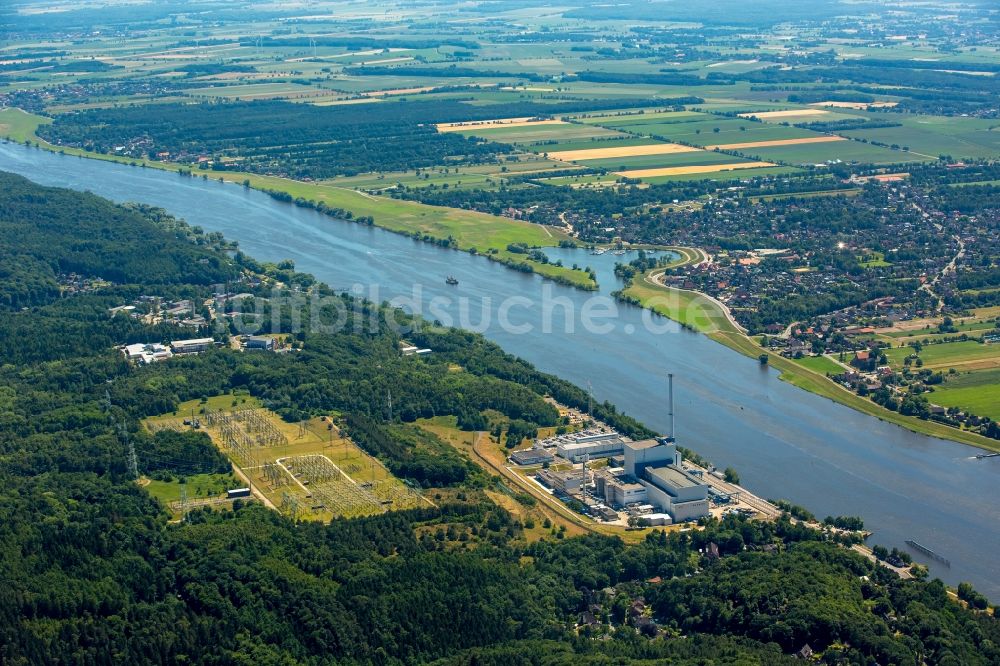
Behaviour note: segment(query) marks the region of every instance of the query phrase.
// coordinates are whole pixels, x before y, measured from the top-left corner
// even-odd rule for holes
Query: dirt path
[[[599,529],[597,525],[576,514],[568,507],[556,502],[539,488],[511,470],[488,451],[490,440],[484,433],[479,433],[473,445],[473,450],[478,462],[489,470],[494,472],[511,481],[519,489],[527,492],[537,499],[542,512],[558,523],[566,525],[568,530],[572,528],[575,533],[586,532],[604,534],[609,533]]]

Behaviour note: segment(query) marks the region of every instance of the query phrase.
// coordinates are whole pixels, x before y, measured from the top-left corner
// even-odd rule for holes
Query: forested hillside
[[[294,354],[245,354],[224,347],[139,368],[127,364],[114,344],[168,339],[174,331],[123,316],[108,317],[107,308],[146,292],[199,298],[211,294],[210,281],[270,268],[197,242],[200,235],[163,216],[3,175],[0,196],[3,229],[0,263],[20,269],[0,282],[4,304],[20,303],[23,284],[49,284],[65,256],[109,284],[81,294],[45,291],[0,320],[0,663],[175,664],[641,664],[788,664],[806,642],[830,663],[987,664],[1000,662],[1000,623],[951,600],[940,582],[905,581],[787,518],[768,524],[734,517],[683,533],[652,533],[638,546],[605,536],[527,538],[526,526],[484,494],[498,482],[441,440],[428,439],[413,423],[419,416],[450,415],[475,428],[488,416],[550,425],[556,417],[543,392],[571,405],[586,405],[586,392],[531,367],[474,334],[426,327],[407,338],[436,350],[427,358],[400,357],[397,334],[385,325],[326,334],[297,333]],[[226,464],[204,436],[146,432],[140,418],[174,410],[180,401],[234,391],[247,392],[291,421],[310,414],[340,412],[358,442],[415,485],[443,495],[435,507],[330,523],[297,523],[259,504],[236,503],[231,511],[194,510],[178,524],[130,474],[122,425],[135,445],[140,473],[218,471]],[[642,426],[603,405],[600,417],[635,435],[647,434]],[[381,399],[388,385],[404,407],[389,414]],[[344,306],[371,314],[376,305],[343,299]],[[225,338],[226,328],[206,332]]]

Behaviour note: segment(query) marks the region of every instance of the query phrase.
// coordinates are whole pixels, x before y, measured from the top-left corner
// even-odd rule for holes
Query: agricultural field
[[[648,176],[641,178],[644,183],[652,185],[670,183],[680,183],[693,180],[704,181],[714,181],[720,184],[734,182],[745,182],[755,178],[778,176],[791,177],[805,173],[793,167],[781,166],[773,166],[771,167],[760,167],[703,172],[695,174],[685,173],[662,174],[657,176]]]
[[[498,164],[471,166],[445,166],[409,171],[391,172],[340,177],[322,181],[322,185],[362,190],[373,192],[400,186],[415,188],[425,187],[478,188],[494,189],[511,177],[539,173],[558,168],[563,169],[566,165],[532,154],[520,154],[513,158],[505,160]]]
[[[313,87],[292,83],[262,83],[256,84],[216,86],[188,89],[187,94],[196,98],[216,98],[245,100],[266,99],[290,99],[322,96],[323,92]]]
[[[903,117],[898,120],[903,126],[842,132],[844,136],[878,142],[885,145],[895,145],[907,148],[915,154],[936,158],[940,155],[950,156],[953,160],[991,158],[1000,157],[1000,122],[986,119],[924,116],[920,117]]]
[[[269,506],[299,519],[326,521],[335,518],[378,514],[389,510],[431,505],[422,495],[396,478],[376,459],[363,451],[341,433],[330,417],[315,418],[295,424],[286,423],[275,414],[251,401],[234,404],[233,396],[220,396],[203,403],[196,401],[182,404],[174,414],[147,419],[145,426],[153,432],[163,429],[188,430],[193,427],[207,433],[216,445],[233,463],[240,478],[250,483],[257,497]],[[152,488],[167,501],[176,503],[174,496],[180,491],[170,485],[157,484]],[[214,489],[218,486],[219,479],[194,479],[192,483]]]
[[[665,143],[655,143],[623,146],[614,141],[615,146],[596,148],[547,151],[547,155],[550,159],[575,162],[584,162],[616,158],[630,158],[644,156],[655,156],[698,151],[698,149],[677,144]]]
[[[584,166],[619,171],[638,169],[649,169],[694,166],[712,166],[722,164],[735,164],[749,162],[749,160],[720,152],[692,149],[656,155],[586,160],[578,163]]]
[[[526,144],[534,142],[623,137],[622,133],[596,126],[578,124],[555,120],[542,120],[540,121],[496,125],[486,124],[481,126],[469,127],[446,128],[445,133],[456,133],[502,143],[517,144]]]
[[[833,118],[840,119],[847,116],[833,113],[825,109],[813,108],[802,108],[800,109],[792,109],[768,111],[758,111],[739,114],[742,118],[755,118],[762,121],[771,122],[798,122],[804,119],[822,118],[824,120]]]
[[[799,359],[794,359],[795,363],[815,372],[826,375],[835,375],[843,373],[845,369],[844,366],[824,355],[818,356],[804,356]]]
[[[620,176],[633,179],[641,179],[646,180],[663,177],[700,175],[705,174],[716,174],[773,167],[773,163],[757,161],[747,161],[735,159],[729,159],[713,164],[707,164],[629,169],[615,172]]]
[[[947,376],[944,383],[936,387],[933,393],[928,396],[930,401],[945,407],[954,407],[970,413],[1000,421],[1000,370],[988,370]]]
[[[1000,368],[1000,345],[984,343],[971,341],[954,342],[924,345],[916,356],[921,359],[923,368],[946,372],[951,369],[967,371]],[[894,368],[901,368],[906,357],[915,353],[913,348],[906,346],[886,350],[886,356]]]
[[[795,165],[807,165],[831,162],[878,164],[895,164],[903,162],[916,162],[929,161],[927,157],[855,141],[839,141],[833,142],[811,143],[792,145],[746,148],[740,151],[762,160],[770,160]]]
[[[667,111],[652,109],[638,109],[626,111],[580,114],[572,116],[575,122],[619,128],[627,127],[633,125],[696,121],[704,119],[704,114],[693,111]]]
[[[1000,312],[1000,307],[974,309],[969,316],[952,318],[952,328],[946,332],[941,332],[939,327],[942,322],[942,318],[918,319],[898,323],[895,327],[878,329],[876,333],[878,338],[894,346],[903,346],[912,342],[937,341],[962,333],[971,338],[981,338],[984,334],[996,332],[996,319]]]
[[[797,128],[739,119],[712,116],[707,114],[685,115],[678,118],[659,119],[652,117],[639,121],[632,119],[625,121],[612,120],[601,124],[606,127],[640,135],[655,136],[664,140],[681,142],[702,147],[728,144],[818,137],[817,133]]]

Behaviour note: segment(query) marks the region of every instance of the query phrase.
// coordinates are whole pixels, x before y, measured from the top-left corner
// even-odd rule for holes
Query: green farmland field
[[[580,164],[588,167],[618,170],[622,168],[633,169],[660,168],[683,166],[710,165],[717,164],[734,164],[748,161],[725,153],[710,151],[694,151],[657,155],[609,158],[581,161]]]
[[[927,161],[928,158],[914,154],[853,141],[839,141],[835,142],[753,148],[747,148],[740,151],[767,161],[778,161],[793,164],[814,164],[837,160],[847,163],[853,162],[879,164],[889,164]]]
[[[1000,367],[1000,345],[988,345],[973,341],[959,342],[925,345],[919,353],[919,357],[923,362],[925,368],[938,369],[947,369],[953,366],[961,370],[965,365],[974,368]],[[886,355],[892,365],[896,367],[901,367],[906,356],[913,354],[913,349],[907,346],[893,348],[886,351]]]
[[[566,123],[566,124],[508,127],[478,127],[461,130],[461,134],[483,138],[504,143],[528,143],[537,141],[583,139],[588,139],[594,137],[608,137],[625,136],[618,132],[601,127]]]
[[[776,166],[778,167],[763,167],[743,170],[714,172],[695,174],[672,175],[643,178],[644,183],[655,184],[683,181],[702,180],[710,180],[722,183],[730,181],[744,181],[757,177],[779,175],[791,175],[805,173],[793,167]],[[740,161],[734,158],[734,163]]]
[[[1000,421],[1000,370],[993,370],[961,374],[956,377],[949,376],[944,384],[938,387],[928,398],[933,403],[946,407],[957,407],[970,413]]]
[[[697,145],[713,145],[817,137],[818,133],[793,127],[768,124],[745,119],[716,118],[704,115],[702,120],[685,119],[678,122],[658,122],[619,124],[614,122],[604,123],[604,126],[638,134],[659,136],[672,141],[677,141]]]
[[[836,362],[825,356],[805,356],[800,359],[794,359],[795,363],[821,374],[825,374],[836,375],[844,372],[845,368]]]
[[[868,139],[890,145],[907,146],[913,152],[931,156],[950,155],[953,159],[974,158],[1000,158],[1000,129],[995,121],[983,119],[928,116],[909,117],[893,114],[890,119],[901,122],[903,126],[843,132],[845,136]]]

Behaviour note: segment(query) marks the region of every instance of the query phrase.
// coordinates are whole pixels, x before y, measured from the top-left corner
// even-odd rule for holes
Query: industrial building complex
[[[579,502],[576,507],[600,519],[613,522],[636,516],[649,525],[662,525],[693,520],[710,515],[710,492],[715,500],[719,494],[711,491],[702,468],[684,464],[673,435],[672,380],[670,398],[671,433],[667,436],[635,441],[602,425],[537,440],[532,448],[513,452],[509,458],[513,464],[526,467],[541,466],[533,475],[533,479],[555,495],[569,501]]]

